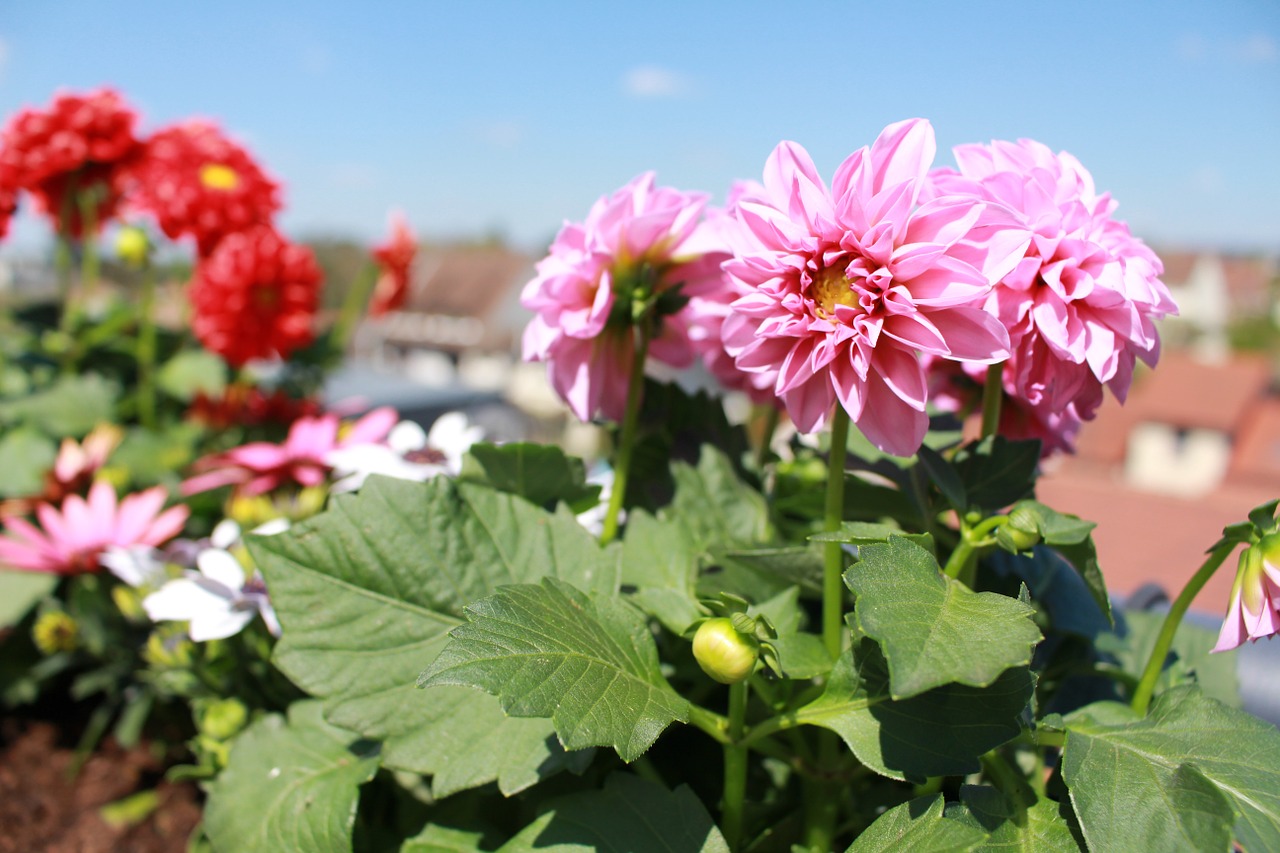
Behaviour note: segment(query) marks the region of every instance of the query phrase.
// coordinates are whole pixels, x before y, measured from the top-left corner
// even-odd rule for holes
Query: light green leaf
[[[860,546],[860,560],[848,569],[844,579],[856,595],[856,620],[862,632],[880,642],[890,668],[892,696],[903,699],[951,682],[981,687],[992,683],[1007,669],[1029,664],[1033,649],[1041,636],[1033,621],[1034,609],[1021,601],[994,593],[974,593],[963,584],[944,575],[930,552],[896,535],[886,543]]]
[[[1280,850],[1280,733],[1270,724],[1214,701],[1192,686],[1181,686],[1158,696],[1145,719],[1123,705],[1105,702],[1087,706],[1067,717],[1068,734],[1061,767],[1086,841],[1094,849],[1225,849],[1231,833],[1248,853]]]
[[[1209,697],[1232,707],[1241,707],[1241,701],[1237,672],[1238,656],[1230,654],[1211,654],[1217,640],[1217,632],[1184,620],[1179,624],[1171,649],[1171,659],[1163,671],[1157,684],[1157,693],[1181,684],[1194,683]],[[1099,638],[1099,648],[1114,654],[1123,670],[1140,679],[1164,622],[1165,614],[1141,611],[1125,611],[1122,616],[1124,635],[1118,638],[1112,635]]]
[[[720,558],[774,581],[798,585],[803,590],[813,593],[821,593],[824,561],[822,547],[809,544],[749,549],[732,549],[717,553]]]
[[[1027,808],[1021,810],[997,789],[985,786],[965,785],[960,788],[960,803],[946,808],[948,817],[982,830],[990,835],[988,840],[976,849],[980,853],[1079,853],[1080,849],[1067,820],[1060,812],[1060,806],[1051,800],[1039,799]]]
[[[819,533],[809,537],[810,542],[835,542],[852,544],[860,546],[869,544],[886,542],[892,537],[902,538],[912,542],[934,554],[935,549],[933,537],[927,533],[910,533],[890,524],[855,521],[845,521],[837,531]]]
[[[16,570],[0,569],[0,628],[11,626],[23,619],[30,609],[52,592],[57,585],[58,577],[51,574]]]
[[[550,717],[561,742],[569,749],[611,745],[624,761],[633,761],[646,751],[672,721],[688,721],[689,705],[663,679],[653,638],[639,612],[615,597],[592,599],[555,578],[544,578],[540,586],[525,584],[508,586],[466,608],[468,623],[450,632],[450,642],[419,679],[422,686],[455,685],[476,687],[498,696],[506,713],[519,717]]]
[[[498,853],[632,853],[639,851],[666,851],[670,853],[729,853],[728,845],[701,802],[688,787],[682,785],[671,791],[629,774],[615,773],[607,779],[603,790],[576,794],[552,802],[552,809],[541,816],[499,849]]]
[[[112,420],[114,404],[118,391],[116,386],[96,373],[77,376],[65,375],[60,377],[52,387],[25,397],[7,400],[0,404],[0,421],[20,421],[36,427],[50,436],[83,436],[99,423]]]
[[[445,646],[448,631],[463,622],[463,607],[502,585],[555,576],[611,594],[616,587],[617,553],[606,551],[567,514],[551,515],[519,498],[476,485],[456,485],[444,477],[421,484],[373,476],[356,496],[339,496],[328,511],[275,537],[250,537],[250,547],[265,576],[285,632],[275,650],[275,662],[299,686],[324,700],[327,719],[384,742],[384,765],[434,775],[438,795],[494,780],[509,795],[571,762],[556,743],[551,725],[544,721],[506,718],[493,698],[471,690],[420,691],[413,685],[423,667]]]
[[[673,464],[672,472],[676,485],[676,492],[671,505],[663,510],[663,516],[682,521],[688,528],[696,545],[704,551],[713,547],[724,548],[762,543],[769,539],[768,510],[764,496],[740,480],[727,456],[711,445],[703,445],[696,469],[684,463]]]
[[[191,401],[199,392],[214,397],[221,395],[225,389],[227,381],[227,367],[221,358],[205,350],[182,350],[161,366],[156,377],[157,384],[164,392],[177,399],[186,402]]]
[[[537,505],[552,509],[557,501],[563,501],[575,512],[582,512],[596,505],[601,487],[586,482],[585,465],[581,459],[567,455],[558,447],[525,442],[514,442],[502,445],[483,443],[472,446],[464,459],[460,479],[488,484],[500,491],[518,495]]]
[[[419,834],[405,841],[400,849],[400,853],[473,853],[484,848],[485,832],[467,830],[428,823]]]
[[[795,713],[795,723],[821,726],[836,732],[864,764],[884,775],[897,779],[966,774],[979,770],[979,756],[1020,734],[1019,717],[1031,696],[1033,681],[1027,669],[1008,670],[985,689],[952,683],[904,700],[893,700],[889,693],[889,677],[884,657],[875,642],[866,639],[855,649],[846,650],[833,668],[824,694]]]
[[[912,800],[889,810],[876,819],[855,841],[845,853],[897,853],[904,850],[913,853],[965,853],[979,849],[988,835],[977,827],[944,817],[945,803],[942,794]]]
[[[282,850],[331,851],[350,851],[359,786],[371,779],[378,769],[377,745],[323,721],[319,702],[305,701],[290,706],[288,720],[275,713],[259,719],[234,741],[227,766],[210,785],[204,816],[204,828],[215,848],[240,853],[277,853]]]
[[[21,427],[7,432],[0,440],[0,483],[0,499],[32,496],[42,494],[45,486],[45,476],[53,467],[57,454],[57,444],[50,438],[35,429]]]

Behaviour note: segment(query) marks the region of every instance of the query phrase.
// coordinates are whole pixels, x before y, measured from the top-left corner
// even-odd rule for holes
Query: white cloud
[[[1275,38],[1265,33],[1256,33],[1242,37],[1209,40],[1198,33],[1185,33],[1176,40],[1174,47],[1176,55],[1183,61],[1196,62],[1208,59],[1252,64],[1273,63],[1280,59],[1280,49]]]
[[[692,88],[691,80],[678,72],[656,66],[636,66],[625,73],[623,80],[623,88],[628,95],[638,98],[675,98],[688,94]]]

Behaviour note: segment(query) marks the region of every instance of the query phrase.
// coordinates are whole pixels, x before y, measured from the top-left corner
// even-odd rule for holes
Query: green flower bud
[[[201,733],[213,739],[224,741],[230,739],[243,729],[248,719],[248,710],[240,700],[232,698],[202,701],[196,707],[197,722]]]
[[[37,648],[45,655],[52,655],[58,652],[70,652],[77,648],[79,639],[77,622],[69,615],[61,610],[53,610],[42,614],[38,617],[32,629],[32,639]]]
[[[741,681],[751,674],[758,658],[760,646],[755,636],[738,632],[730,618],[719,617],[706,620],[698,629],[693,640],[693,653],[699,665],[708,676],[721,683],[732,684]]]
[[[1030,550],[1042,541],[1036,514],[1029,507],[1018,505],[1008,514],[1008,522],[1000,527],[996,533],[997,543],[1003,548],[1014,553]]]

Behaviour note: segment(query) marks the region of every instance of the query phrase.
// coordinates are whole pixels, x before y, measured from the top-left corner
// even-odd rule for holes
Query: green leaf
[[[1083,579],[1095,602],[1110,624],[1114,624],[1109,594],[1098,562],[1095,544],[1091,536],[1076,544],[1059,544],[1054,546],[1055,550],[1074,567]]]
[[[1280,850],[1280,733],[1270,724],[1208,698],[1195,687],[1183,686],[1158,695],[1147,717],[1140,717],[1127,706],[1106,702],[1089,705],[1067,717],[1068,734],[1061,768],[1086,841],[1093,849],[1226,850],[1231,832],[1248,853]]]
[[[965,785],[960,788],[960,803],[947,808],[946,816],[988,833],[989,839],[977,849],[981,853],[996,853],[1000,851],[1028,853],[1079,853],[1080,847],[1072,833],[1069,822],[1060,812],[1060,806],[1051,800],[1039,799],[1027,808],[1021,810],[999,790],[987,786]]]
[[[193,422],[170,425],[162,432],[154,432],[141,428],[134,428],[127,431],[120,446],[112,456],[111,467],[127,470],[133,483],[144,483],[177,482],[183,469],[195,458],[197,442],[202,438],[204,431],[202,426]]]
[[[184,402],[189,402],[202,392],[213,398],[222,394],[227,384],[227,367],[221,358],[205,350],[188,349],[180,351],[161,366],[156,376],[156,382],[159,388],[169,395]]]
[[[703,445],[697,468],[681,463],[673,465],[672,472],[676,485],[676,493],[670,506],[663,511],[663,516],[681,520],[688,528],[695,543],[705,550],[713,546],[724,548],[762,543],[769,539],[768,510],[764,496],[739,478],[727,456],[712,445]]]
[[[62,375],[51,388],[24,397],[0,402],[0,421],[20,421],[31,425],[51,436],[83,436],[99,423],[112,420],[115,399],[118,393],[116,386],[97,374],[88,374],[79,376]]]
[[[1030,513],[1035,520],[1037,529],[1045,543],[1053,546],[1078,544],[1087,540],[1096,526],[1094,522],[1085,521],[1074,515],[1061,513],[1037,501],[1024,499],[1013,506],[1009,513],[1022,509]]]
[[[0,569],[0,628],[4,628],[18,623],[40,601],[53,592],[58,582],[58,577],[51,574],[16,570]]]
[[[1041,636],[1033,621],[1034,609],[1021,601],[991,592],[976,593],[941,572],[932,554],[902,537],[892,536],[887,543],[860,546],[860,560],[848,569],[844,578],[856,596],[856,620],[863,633],[880,642],[890,670],[892,695],[900,700],[950,682],[982,687],[991,684],[1007,669],[1028,664]]]
[[[568,584],[546,577],[539,586],[528,584],[508,586],[466,608],[468,623],[450,632],[450,642],[420,677],[420,686],[455,685],[476,687],[498,696],[506,713],[519,717],[550,717],[561,742],[569,749],[611,745],[625,762],[640,757],[672,721],[688,721],[689,704],[672,689],[660,672],[656,646],[643,618],[632,608],[614,596],[592,600]]]
[[[927,533],[913,533],[907,532],[896,526],[888,524],[854,521],[845,521],[839,530],[815,534],[809,537],[810,542],[835,542],[853,544],[860,546],[869,544],[886,542],[892,537],[901,538],[914,543],[932,553],[936,552],[932,535]]]
[[[467,830],[428,823],[418,835],[406,840],[400,849],[400,853],[472,853],[485,848],[484,842],[486,837],[484,832]]]
[[[503,585],[554,576],[610,594],[616,589],[617,553],[604,551],[564,508],[553,516],[519,498],[473,484],[455,484],[443,477],[422,484],[373,476],[357,495],[339,496],[326,512],[274,537],[250,537],[250,548],[266,579],[285,632],[275,649],[275,662],[298,686],[323,699],[329,720],[384,742],[384,765],[437,776],[438,794],[496,780],[508,795],[567,765],[549,722],[506,718],[494,698],[471,690],[418,691],[413,685],[419,674],[445,644],[449,630],[462,623],[464,606]]]
[[[995,510],[1007,506],[1032,493],[1040,459],[1040,442],[1036,440],[1013,441],[997,435],[966,445],[959,450],[954,458],[954,466],[965,487],[969,509],[977,508]]]
[[[1019,718],[1032,694],[1033,682],[1027,669],[1008,670],[987,688],[949,684],[899,702],[890,697],[888,669],[878,644],[866,639],[854,650],[846,650],[833,668],[824,694],[795,713],[795,722],[827,728],[838,733],[863,764],[884,775],[897,779],[974,773],[980,768],[979,756],[1020,734]]]
[[[488,484],[499,491],[518,495],[537,505],[552,510],[558,501],[564,501],[575,514],[595,507],[599,498],[600,486],[586,483],[585,465],[581,459],[567,455],[558,447],[525,442],[502,444],[480,443],[472,446],[464,460],[460,479]]]
[[[210,785],[203,827],[217,850],[274,853],[281,850],[350,851],[359,787],[371,779],[378,769],[377,745],[323,721],[319,702],[307,701],[291,705],[287,719],[275,713],[260,719],[238,737],[232,745],[228,765]]]
[[[1280,506],[1280,499],[1269,501],[1252,509],[1248,515],[1248,519],[1257,529],[1261,533],[1270,532],[1275,526],[1275,517],[1277,506]]]
[[[927,446],[922,446],[918,452],[918,459],[930,479],[954,509],[962,513],[968,508],[969,500],[964,484],[955,466],[935,450]]]
[[[855,841],[845,853],[896,853],[901,850],[916,853],[964,853],[976,850],[987,840],[987,834],[976,827],[944,816],[945,804],[943,795],[915,799],[888,810],[874,821]]]
[[[0,479],[0,499],[32,496],[41,494],[45,487],[45,476],[53,467],[57,454],[57,444],[50,438],[35,429],[21,427],[6,433],[0,440],[0,471],[3,475]]]
[[[832,669],[832,660],[820,636],[807,633],[797,633],[771,641],[777,652],[780,667],[788,679],[802,680],[824,676]]]
[[[810,544],[748,549],[731,549],[716,553],[719,559],[742,567],[771,581],[795,585],[808,592],[821,593],[824,562],[822,547]]]
[[[682,785],[671,791],[629,774],[615,773],[607,779],[603,790],[575,794],[551,802],[551,808],[499,849],[498,853],[560,853],[633,853],[637,851],[668,851],[672,853],[728,853],[729,847],[703,805],[687,786]]]

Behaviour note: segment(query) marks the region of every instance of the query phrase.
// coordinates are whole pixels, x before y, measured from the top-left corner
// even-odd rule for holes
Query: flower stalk
[[[156,288],[155,273],[152,264],[148,260],[144,262],[139,302],[139,327],[136,354],[138,361],[138,417],[142,426],[149,430],[156,429],[156,398],[155,387],[156,342],[155,301]]]
[[[748,684],[745,679],[729,686],[729,743],[724,745],[724,777],[722,811],[722,829],[730,850],[735,851],[741,849],[746,785],[748,748],[742,744],[748,696]]]
[[[823,605],[823,629],[822,634],[824,646],[833,661],[838,657],[842,649],[843,627],[843,548],[840,542],[826,542],[824,546]],[[826,533],[839,531],[843,520],[844,476],[850,418],[841,405],[835,405],[831,428],[831,442],[828,460],[828,476],[823,529]]]
[[[345,355],[348,350],[360,319],[366,311],[379,273],[377,264],[369,263],[364,268],[347,293],[332,331],[332,340],[337,351]]]
[[[997,435],[998,431],[1003,393],[1003,380],[1004,362],[988,365],[984,387],[982,405],[981,438]]]
[[[605,546],[617,536],[619,520],[627,487],[630,467],[635,443],[639,412],[643,396],[645,364],[652,332],[650,319],[645,315],[634,325],[635,350],[630,373],[624,416],[619,436],[613,483],[600,541]]]
[[[1228,541],[1221,544],[1210,553],[1204,562],[1180,593],[1167,614],[1131,702],[1132,709],[1143,716],[1147,713],[1157,682],[1162,671],[1178,627],[1195,597],[1239,543],[1235,541]]]

